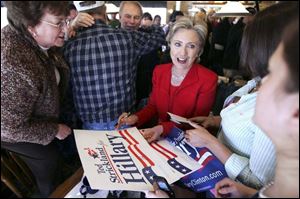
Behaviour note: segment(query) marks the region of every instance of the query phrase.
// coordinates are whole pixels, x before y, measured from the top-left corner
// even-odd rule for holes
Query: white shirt
[[[276,164],[275,148],[270,139],[253,123],[252,118],[254,114],[257,92],[248,94],[257,84],[257,79],[253,79],[226,99],[225,103],[233,97],[236,96],[241,96],[240,100],[236,103],[233,103],[221,111],[222,122],[221,124],[222,128],[218,136],[219,140],[229,148],[233,153],[225,163],[225,169],[230,178],[238,180],[245,184],[255,188],[260,188],[274,178],[275,170],[275,162]]]

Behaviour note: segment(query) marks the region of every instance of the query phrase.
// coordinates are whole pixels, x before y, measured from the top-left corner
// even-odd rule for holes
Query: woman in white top
[[[259,91],[254,118],[255,123],[263,129],[273,142],[276,148],[277,158],[277,162],[274,181],[270,183],[260,190],[255,197],[264,198],[272,197],[285,198],[299,198],[299,75],[299,15],[295,20],[288,26],[283,37],[283,41],[279,45],[269,62],[269,75],[265,78]],[[221,197],[225,194],[230,194],[231,197],[251,197],[257,191],[229,179],[224,179],[216,185],[217,197]]]
[[[192,130],[186,131],[186,137],[189,142],[195,146],[200,147],[207,147],[224,163],[226,171],[230,178],[237,180],[248,186],[258,189],[268,183],[274,176],[276,156],[274,146],[269,138],[253,123],[252,118],[254,114],[257,93],[256,90],[260,84],[260,78],[263,78],[268,72],[267,70],[268,60],[280,41],[280,37],[283,30],[287,23],[297,11],[297,6],[293,3],[282,3],[274,5],[262,11],[255,16],[254,20],[247,25],[243,37],[241,47],[241,63],[249,68],[254,78],[246,85],[227,98],[224,104],[224,108],[221,112],[221,116],[216,116],[191,118],[191,120],[201,124],[204,128],[202,127]],[[205,128],[214,127],[222,125],[217,138],[210,134]]]

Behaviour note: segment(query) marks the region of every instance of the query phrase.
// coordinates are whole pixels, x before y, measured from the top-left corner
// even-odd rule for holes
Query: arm
[[[254,130],[255,136],[253,141],[253,145],[251,151],[250,158],[248,158],[235,154],[226,162],[225,167],[227,172],[230,177],[236,178],[244,184],[258,189],[262,187],[263,185],[267,183],[273,178],[275,170],[276,160],[275,148],[271,141],[260,129],[255,126],[252,127],[257,130]],[[243,164],[239,164],[240,161]]]
[[[221,118],[220,116],[216,116],[210,115],[206,117],[205,116],[201,116],[190,118],[188,119],[191,121],[201,125],[202,126],[207,129],[210,128],[214,128],[216,129],[220,127],[221,123]]]
[[[58,124],[53,122],[47,121],[36,117],[32,117],[35,107],[36,103],[38,100],[40,92],[35,84],[35,82],[31,81],[31,77],[25,74],[21,74],[16,72],[9,69],[2,68],[1,73],[1,136],[13,141],[18,142],[27,142],[40,144],[47,145],[53,140],[56,135],[58,131]]]
[[[200,91],[199,92],[198,100],[196,106],[196,111],[195,115],[198,116],[208,116],[214,104],[217,86],[217,77],[214,73],[213,75],[209,74],[208,73],[209,77],[207,78],[205,77],[203,84]],[[202,71],[205,72],[207,71]]]
[[[153,50],[155,50],[166,44],[165,36],[163,30],[159,27],[155,26],[152,26],[151,29],[150,33],[147,33],[139,31],[134,31],[133,33],[134,39],[133,37],[134,42],[135,50],[136,48],[136,53],[140,55],[144,55],[147,54]]]
[[[95,22],[93,17],[87,13],[79,12],[77,16],[72,20],[70,22],[68,26],[68,36],[70,37],[74,37],[76,34],[77,29],[81,27],[88,27],[92,26]]]
[[[141,126],[150,120],[151,118],[156,117],[157,117],[158,113],[156,103],[156,99],[157,95],[159,95],[158,89],[160,85],[159,84],[159,77],[158,79],[159,74],[158,74],[157,70],[154,69],[153,73],[152,82],[152,91],[149,98],[147,105],[141,110],[137,113],[136,114],[138,118],[137,126]]]

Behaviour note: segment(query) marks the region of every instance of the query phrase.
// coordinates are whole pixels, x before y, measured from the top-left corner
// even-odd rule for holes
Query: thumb
[[[189,124],[193,127],[197,129],[197,128],[201,128],[202,127],[194,122],[190,121],[189,120]]]
[[[205,120],[202,124],[202,125],[204,128],[208,128],[210,125],[209,121],[207,120]]]

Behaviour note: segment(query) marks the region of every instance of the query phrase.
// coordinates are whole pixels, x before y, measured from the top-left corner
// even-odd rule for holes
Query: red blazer
[[[139,119],[137,126],[140,126],[147,122],[152,118],[158,116],[159,120],[159,124],[163,125],[164,133],[165,136],[175,124],[169,120],[168,112],[170,112],[180,116],[188,118],[198,116],[207,116],[209,113],[214,103],[217,84],[217,75],[213,72],[199,64],[194,64],[179,87],[171,98],[170,94],[171,80],[171,73],[172,63],[159,65],[154,69],[152,82],[153,86],[151,94],[147,105],[140,111],[136,114]]]

